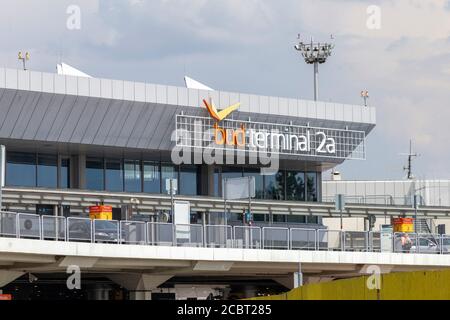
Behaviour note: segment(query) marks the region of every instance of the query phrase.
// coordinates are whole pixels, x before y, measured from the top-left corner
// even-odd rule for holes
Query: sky
[[[450,1],[440,0],[194,0],[14,0],[0,0],[0,65],[12,68],[22,67],[17,59],[17,51],[30,51],[31,57],[27,68],[54,73],[56,63],[63,61],[95,77],[139,81],[182,86],[184,74],[219,90],[304,99],[313,99],[313,68],[305,63],[294,49],[299,33],[303,40],[329,41],[332,34],[335,48],[327,63],[319,67],[320,100],[362,105],[360,90],[369,90],[369,104],[377,108],[377,125],[367,138],[366,161],[349,160],[337,168],[345,179],[405,179],[406,156],[400,154],[408,152],[410,138],[416,152],[421,155],[413,162],[413,172],[418,179],[450,179]]]

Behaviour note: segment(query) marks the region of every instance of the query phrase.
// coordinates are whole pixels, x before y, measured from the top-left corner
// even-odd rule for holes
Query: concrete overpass
[[[331,279],[352,277],[371,272],[368,266],[377,265],[381,273],[444,269],[450,267],[450,255],[360,252],[320,251],[275,250],[180,247],[106,244],[100,243],[62,242],[55,241],[7,238],[0,238],[0,288],[26,273],[66,273],[68,266],[75,265],[79,266],[83,277],[102,275],[130,290],[153,290],[173,277],[203,278],[207,277],[233,279],[273,279],[288,288],[294,287],[294,274],[301,269],[306,283],[331,280]]]

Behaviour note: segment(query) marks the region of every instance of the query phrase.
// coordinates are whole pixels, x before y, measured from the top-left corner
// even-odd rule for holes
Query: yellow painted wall
[[[322,283],[311,284],[295,289],[283,294],[274,296],[253,298],[260,300],[375,300],[379,299],[384,300],[425,300],[429,299],[446,300],[450,300],[450,270],[445,270],[441,271],[426,271],[398,273],[393,273],[381,275],[381,287],[379,291],[375,290],[370,290],[367,285],[368,276]]]

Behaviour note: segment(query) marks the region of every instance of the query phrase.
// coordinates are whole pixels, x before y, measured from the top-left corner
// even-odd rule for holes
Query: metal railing
[[[47,216],[24,213],[0,212],[0,237],[47,240],[52,241],[67,241],[97,243],[106,243],[130,245],[175,246],[218,248],[262,249],[285,250],[314,250],[337,251],[382,252],[429,254],[450,254],[450,235],[445,235],[422,233],[398,233],[332,230],[323,229],[274,227],[187,224],[179,225],[168,223],[134,221],[92,220],[88,218]]]

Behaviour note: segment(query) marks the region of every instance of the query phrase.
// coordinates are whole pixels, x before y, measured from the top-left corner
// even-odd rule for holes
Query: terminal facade
[[[253,224],[257,226],[275,226],[324,228],[321,216],[309,212],[308,206],[322,203],[322,173],[349,159],[365,160],[365,138],[376,125],[375,108],[371,107],[219,91],[201,90],[155,84],[71,76],[40,72],[0,68],[0,143],[6,147],[5,186],[2,193],[2,207],[4,211],[55,217],[88,217],[89,207],[100,204],[113,206],[113,220],[137,220],[147,222],[161,222],[161,217],[170,217],[162,222],[172,222],[170,203],[166,188],[167,179],[177,179],[176,199],[190,202],[190,225],[243,225],[242,213],[247,202],[231,204],[225,210],[222,202],[223,180],[230,178],[255,176],[255,197],[252,201]],[[261,287],[276,291],[287,287],[271,280],[276,276],[235,276],[231,279],[216,273],[207,278],[183,271],[176,275],[154,275],[154,298],[178,292],[179,297],[189,297],[193,282],[202,293],[199,297],[218,295],[216,291],[231,292],[247,292],[247,296],[255,295]],[[133,277],[129,274],[120,279],[113,275],[101,280],[98,272],[85,278],[93,289],[76,294],[77,298],[108,297],[121,288],[132,288],[126,280]],[[4,292],[26,287],[35,298],[37,293],[27,283],[31,283],[25,274],[3,286]],[[52,276],[47,269],[36,269],[40,280],[62,284],[61,262]],[[179,161],[186,149],[190,151],[190,161]],[[149,286],[136,285],[133,290],[138,294]],[[61,289],[62,295],[75,296]],[[140,278],[136,283],[148,283]],[[222,111],[233,108],[227,115]],[[202,161],[194,161],[197,154]],[[98,270],[112,270],[110,266]]]

